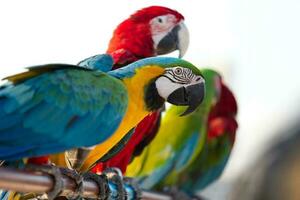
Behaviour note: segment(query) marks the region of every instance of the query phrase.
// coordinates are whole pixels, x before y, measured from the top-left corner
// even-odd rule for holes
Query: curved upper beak
[[[159,55],[166,54],[170,53],[176,50],[179,50],[179,56],[180,58],[184,56],[187,50],[189,43],[189,33],[187,28],[183,21],[182,21],[176,25],[167,35],[160,40],[158,44],[156,49],[156,53]]]
[[[188,106],[187,110],[179,116],[183,116],[193,112],[193,111],[197,109],[197,108],[202,102],[204,98],[205,94],[205,83],[203,82],[201,82],[196,84],[187,86],[188,87],[183,87],[179,88],[174,91],[168,96],[167,101],[172,104],[177,105]]]

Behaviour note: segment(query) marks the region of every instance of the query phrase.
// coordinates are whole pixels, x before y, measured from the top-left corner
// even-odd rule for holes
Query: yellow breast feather
[[[158,66],[152,65],[150,66],[145,66],[136,70],[136,74],[131,77],[125,78],[122,80],[126,87],[128,92],[128,107],[126,112],[119,126],[115,132],[112,136],[102,143],[98,144],[89,154],[86,160],[81,169],[81,171],[85,171],[89,169],[94,163],[102,157],[114,146],[133,128],[151,112],[147,110],[144,99],[144,90],[146,85],[149,84],[152,79],[164,73],[164,69]],[[55,161],[61,161],[57,165],[63,164],[64,154],[59,154],[51,158]],[[60,158],[53,158],[59,156]]]

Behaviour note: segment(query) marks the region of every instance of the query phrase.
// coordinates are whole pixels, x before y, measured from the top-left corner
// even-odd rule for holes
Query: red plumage
[[[114,66],[113,69],[116,69],[140,59],[148,57],[156,56],[152,37],[149,24],[150,20],[156,17],[164,15],[171,14],[175,16],[178,23],[185,18],[178,12],[168,8],[159,6],[152,6],[140,10],[133,14],[127,19],[118,25],[114,32],[109,44],[107,51],[113,58],[114,62]],[[96,173],[100,173],[103,170],[109,167],[119,167],[124,173],[127,166],[130,162],[133,155],[139,154],[142,150],[154,137],[157,132],[160,120],[161,112],[155,112],[145,118],[139,123],[130,139],[123,149],[107,161],[96,164],[91,171]],[[45,164],[45,157],[40,158],[30,159],[30,163],[41,164]]]
[[[118,25],[113,34],[108,47],[107,52],[112,55],[115,62],[115,68],[122,66],[142,58],[151,57],[156,55],[154,50],[152,37],[149,24],[150,20],[156,17],[163,15],[171,14],[175,16],[178,22],[185,18],[178,12],[165,7],[157,6],[152,6],[140,10],[133,14],[127,19]]]
[[[221,92],[219,101],[217,103],[212,110],[209,115],[208,122],[208,139],[211,139],[220,136],[225,133],[228,133],[231,139],[232,144],[233,144],[235,139],[235,135],[238,125],[235,119],[235,117],[237,113],[237,103],[233,94],[227,86],[222,82],[221,87]]]
[[[150,20],[161,15],[173,14],[179,22],[185,18],[178,12],[165,7],[157,6],[151,6],[138,11],[132,15],[118,26],[114,32],[107,51],[114,59],[114,69],[118,68],[142,58],[154,56],[157,54],[154,51],[153,43],[149,24]],[[124,173],[133,156],[139,154],[146,145],[155,137],[160,121],[161,112],[155,112],[146,117],[139,123],[130,139],[123,149],[110,159],[105,162],[97,164],[91,171],[98,173],[108,167],[118,167]]]
[[[38,156],[40,157],[35,157],[29,158],[27,162],[31,164],[44,165],[49,164],[49,156]]]
[[[139,123],[130,139],[123,149],[107,161],[105,162],[98,163],[92,170],[94,172],[98,173],[105,169],[109,167],[117,167],[124,173],[133,156],[140,153],[143,148],[148,144],[149,140],[150,139],[154,138],[157,132],[160,119],[160,112],[155,112],[146,117],[144,120]]]

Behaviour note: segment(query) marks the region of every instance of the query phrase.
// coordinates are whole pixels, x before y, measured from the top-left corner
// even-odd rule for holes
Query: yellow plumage
[[[124,116],[122,121],[116,131],[112,136],[102,143],[96,146],[89,154],[86,160],[81,169],[81,171],[85,171],[89,169],[96,161],[102,157],[114,146],[133,128],[151,112],[146,109],[144,98],[144,89],[147,84],[149,84],[152,79],[164,73],[164,69],[158,66],[152,65],[150,66],[145,66],[142,68],[137,69],[135,75],[129,78],[126,78],[122,80],[126,87],[128,92],[129,97],[128,104],[128,108]],[[51,156],[51,161],[60,166],[66,166],[65,161],[64,154],[63,153]]]

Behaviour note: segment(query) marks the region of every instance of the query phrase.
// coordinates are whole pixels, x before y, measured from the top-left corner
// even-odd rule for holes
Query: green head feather
[[[159,66],[163,68],[170,68],[180,66],[182,67],[191,69],[194,74],[202,76],[202,74],[200,70],[192,64],[189,62],[182,59],[170,57],[152,57],[144,59],[135,62],[126,66],[127,67],[119,68],[119,69],[108,72],[111,75],[115,77],[122,78],[120,79],[133,76],[138,68],[141,68],[145,66],[154,65]]]

